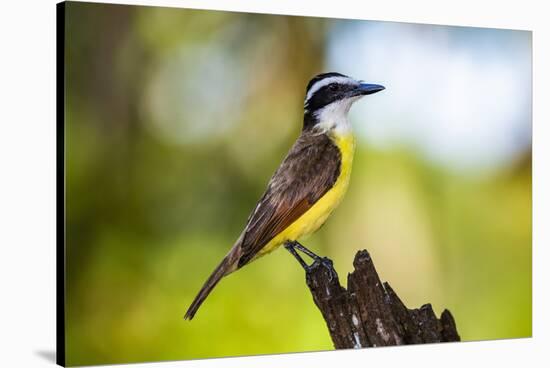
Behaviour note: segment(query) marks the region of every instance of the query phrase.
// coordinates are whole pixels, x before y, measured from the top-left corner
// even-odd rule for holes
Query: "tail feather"
[[[230,272],[231,264],[231,258],[228,254],[216,268],[212,273],[203,286],[193,301],[186,313],[184,318],[190,320],[192,319],[201,305],[208,296],[213,289],[221,279],[224,276]]]

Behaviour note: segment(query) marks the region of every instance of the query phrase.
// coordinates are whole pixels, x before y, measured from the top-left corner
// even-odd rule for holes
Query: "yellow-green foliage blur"
[[[333,349],[326,326],[305,285],[303,270],[283,248],[234,273],[220,283],[190,323],[182,317],[203,282],[232,245],[270,177],[301,130],[305,85],[314,74],[334,70],[386,86],[388,90],[359,102],[365,110],[376,111],[377,121],[362,113],[352,114],[352,123],[360,131],[349,192],[340,207],[319,232],[303,242],[308,248],[333,259],[342,281],[351,270],[353,257],[358,249],[369,249],[382,278],[389,282],[410,308],[431,301],[437,314],[445,308],[451,309],[463,341],[531,336],[531,189],[530,104],[512,118],[527,143],[519,146],[511,139],[514,150],[477,166],[476,161],[497,139],[485,137],[478,155],[458,164],[426,153],[424,139],[437,127],[414,125],[415,114],[395,113],[410,100],[408,94],[395,95],[403,78],[388,86],[383,75],[400,56],[387,57],[388,65],[362,72],[363,57],[337,45],[361,43],[361,33],[346,32],[346,27],[401,27],[398,23],[370,22],[162,8],[68,3],[66,17],[66,302],[67,364],[78,365],[184,359]],[[365,128],[367,119],[379,134],[389,127],[400,137],[402,127],[413,126],[418,145],[397,139],[373,141],[374,131]],[[441,27],[438,32],[459,33],[457,44],[475,42],[483,31]],[[400,39],[415,39],[421,44],[433,41],[428,25]],[[418,110],[430,117],[436,102],[417,103]],[[408,74],[431,73],[420,65],[408,65]],[[405,90],[416,98],[429,91],[417,86]],[[468,151],[468,144],[457,137],[457,153]],[[487,99],[504,106],[498,94]],[[451,54],[441,56],[445,62],[454,62]],[[447,124],[445,114],[439,120],[440,129]],[[494,126],[494,138],[502,128]]]

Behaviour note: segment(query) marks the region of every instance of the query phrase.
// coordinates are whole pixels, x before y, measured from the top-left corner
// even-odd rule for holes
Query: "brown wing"
[[[303,214],[335,184],[340,172],[341,155],[338,148],[327,135],[323,134],[314,135],[308,132],[303,132],[269,182],[266,191],[248,220],[240,246],[241,254],[238,263],[239,268],[247,263],[272,239],[296,220]]]

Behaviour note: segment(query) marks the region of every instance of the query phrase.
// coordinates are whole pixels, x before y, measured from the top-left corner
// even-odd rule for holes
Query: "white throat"
[[[339,136],[344,135],[348,135],[352,133],[352,127],[348,118],[348,113],[353,103],[362,96],[356,96],[348,99],[337,101],[327,105],[315,113],[318,120],[318,122],[315,126],[321,133],[332,133]]]

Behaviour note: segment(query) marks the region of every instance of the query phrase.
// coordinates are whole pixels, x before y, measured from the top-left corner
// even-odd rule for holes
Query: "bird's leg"
[[[310,267],[300,256],[296,251],[295,247],[296,243],[291,241],[287,241],[284,245],[287,250],[292,254],[304,269],[306,270]]]
[[[329,276],[331,281],[333,273],[335,273],[332,262],[329,258],[325,257],[321,257],[316,254],[305,247],[296,241],[287,241],[285,244],[285,248],[296,258],[304,269],[308,271],[312,268],[315,263],[319,263],[331,271]],[[300,256],[296,251],[297,249],[312,258],[315,262],[311,265],[307,265],[306,263]]]
[[[294,248],[295,248],[300,251],[312,258],[313,260],[317,260],[321,261],[322,259],[323,258],[319,256],[296,241],[294,241]]]

